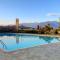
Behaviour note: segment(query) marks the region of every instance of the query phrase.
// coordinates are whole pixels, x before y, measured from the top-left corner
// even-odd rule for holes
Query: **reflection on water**
[[[19,44],[19,34],[16,34],[16,43]]]
[[[59,42],[60,40],[60,38],[56,37],[54,38],[57,39]]]
[[[49,37],[43,36],[39,36],[39,39],[43,39],[45,42],[50,43],[53,41],[53,42],[57,42],[60,41],[60,38],[56,37]]]
[[[50,42],[55,38],[51,37],[47,37],[45,36],[43,37],[44,36],[39,36],[39,39],[42,39],[48,43],[52,43]]]

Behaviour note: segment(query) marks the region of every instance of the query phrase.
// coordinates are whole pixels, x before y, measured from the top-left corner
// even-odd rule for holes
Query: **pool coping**
[[[23,34],[30,35],[41,36],[53,37],[60,37],[60,35],[55,35],[57,34],[53,35],[55,34],[38,34],[26,33],[14,33],[17,34]]]

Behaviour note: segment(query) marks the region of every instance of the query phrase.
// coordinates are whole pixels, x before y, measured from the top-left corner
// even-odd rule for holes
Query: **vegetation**
[[[19,32],[16,32],[16,26],[12,26],[0,27],[0,33],[30,33],[41,34],[59,34],[58,31],[60,31],[60,27],[59,27],[56,29],[53,28],[53,26],[52,28],[50,24],[48,24],[42,27],[38,25],[37,26],[36,30],[35,28],[30,29],[26,28],[27,29],[23,28],[24,29],[21,28],[17,31]]]
[[[58,30],[56,28],[55,33],[56,34],[58,34]]]

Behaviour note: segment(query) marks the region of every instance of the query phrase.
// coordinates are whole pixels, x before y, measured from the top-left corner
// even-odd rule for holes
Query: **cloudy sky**
[[[11,24],[15,24],[15,19],[18,18],[19,18],[21,23],[23,23],[28,22],[26,23],[33,22],[40,22],[49,21],[47,20],[51,21],[56,20],[59,16],[60,18],[60,0],[0,0],[0,25],[6,25]]]

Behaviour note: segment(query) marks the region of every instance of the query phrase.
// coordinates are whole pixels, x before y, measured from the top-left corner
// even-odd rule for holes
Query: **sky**
[[[17,18],[19,18],[20,23],[28,23],[39,22],[52,21],[53,21],[60,17],[60,0],[0,0],[0,25],[6,25],[11,24],[15,24],[16,17]]]

